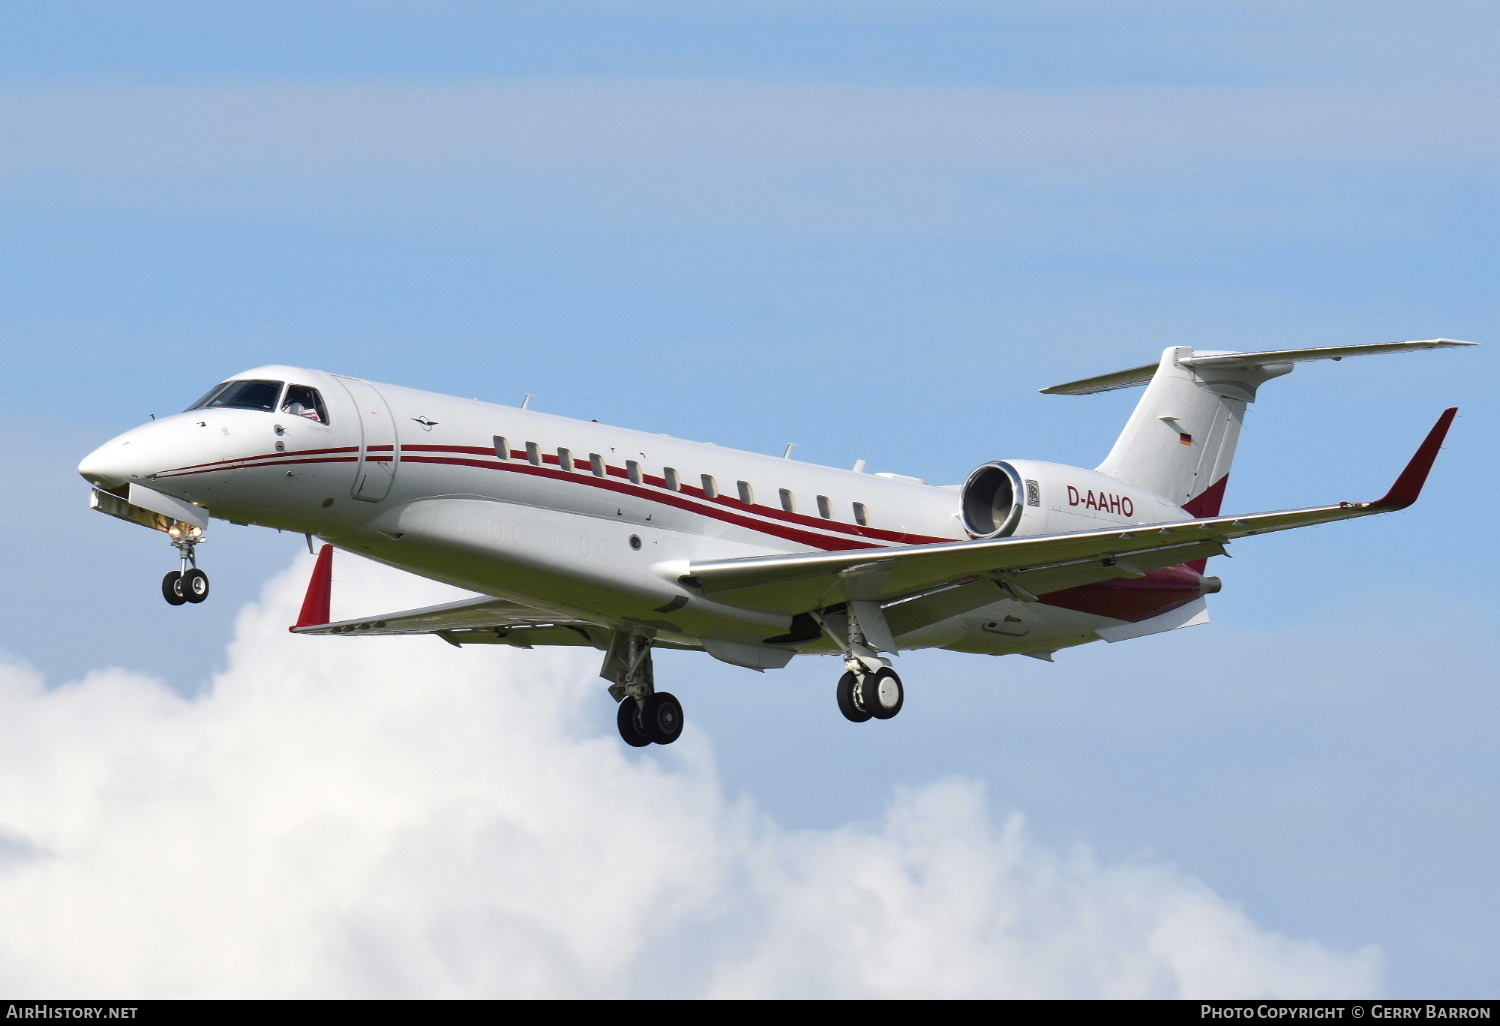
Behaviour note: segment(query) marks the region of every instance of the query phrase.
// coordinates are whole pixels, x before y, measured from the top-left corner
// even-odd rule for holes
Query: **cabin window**
[[[867,527],[869,523],[868,513],[865,504],[855,501],[852,505],[855,522],[860,526]]]
[[[681,484],[677,469],[670,467],[665,467],[663,471],[665,487],[669,490],[676,492],[681,490]]]
[[[742,480],[737,482],[737,485],[740,501],[747,505],[754,505],[754,495],[752,487],[748,482]]]
[[[570,450],[566,448],[558,448],[557,453],[559,466],[562,470],[570,472],[574,470],[574,461]]]
[[[329,424],[329,419],[322,398],[318,390],[308,386],[289,384],[281,405],[282,412],[294,416],[298,416],[319,424]]]
[[[642,475],[640,465],[637,461],[632,460],[626,462],[626,467],[629,480],[634,484],[638,485],[642,483]]]
[[[511,457],[506,436],[493,436],[494,452],[498,459],[507,460]]]
[[[715,480],[713,476],[708,474],[703,474],[701,478],[703,494],[705,498],[712,499],[717,498],[718,494]]]
[[[828,497],[823,495],[818,495],[816,500],[819,514],[822,518],[829,519],[833,518],[832,504]]]
[[[541,466],[543,461],[538,444],[529,440],[526,444],[527,459],[532,465]]]
[[[594,453],[590,453],[589,458],[590,468],[594,476],[602,478],[606,476],[606,469],[604,461],[600,454]]]
[[[795,512],[795,502],[793,494],[789,489],[783,488],[779,490],[779,495],[781,506],[787,513]]]

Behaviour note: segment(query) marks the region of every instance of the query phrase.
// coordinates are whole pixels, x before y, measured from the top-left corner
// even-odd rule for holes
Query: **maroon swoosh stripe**
[[[556,470],[530,464],[524,451],[512,452],[513,461],[500,461],[489,447],[414,445],[402,447],[403,462],[454,465],[529,474],[596,487],[668,505],[766,534],[829,551],[881,547],[871,542],[817,534],[736,514],[731,508],[704,508],[698,502],[718,502],[722,506],[743,506],[736,499],[706,499],[700,489],[684,485],[682,495],[696,493],[699,501],[689,501],[678,494],[595,477],[592,473],[562,471],[556,455],[542,459],[560,467]],[[1192,600],[1181,582],[1174,577],[1187,569],[1195,582],[1203,567],[1186,564],[1153,572],[1143,581],[1109,581],[1081,586],[1044,596],[1042,603],[1128,621],[1145,619]],[[176,476],[255,467],[358,461],[356,456],[330,456],[326,454],[358,452],[357,446],[280,453],[195,465],[162,474]],[[919,544],[952,540],[894,533],[825,521],[811,522],[825,529],[867,533],[867,537],[882,537],[900,544]],[[434,455],[404,456],[413,452],[440,453],[458,452],[490,458],[485,461]],[[799,521],[812,519],[763,507],[764,515]],[[1223,498],[1223,479],[1211,491],[1208,502]],[[606,473],[628,480],[627,470],[607,465]],[[666,480],[646,475],[643,481],[664,489]]]
[[[836,531],[895,544],[919,544],[951,541],[955,539],[918,535],[860,526],[744,502],[726,496],[708,497],[701,488],[683,483],[677,492],[665,491],[665,495],[682,494],[713,504],[729,511],[738,510],[771,520],[820,531]],[[509,461],[498,459],[491,447],[444,445],[404,445],[401,452],[456,453],[490,457],[483,462],[463,461],[460,465],[525,472],[547,471],[549,467],[532,465],[525,450],[512,450]],[[665,477],[642,474],[642,484],[652,489],[635,486],[635,490],[626,489],[624,493],[696,512],[709,512],[694,505],[665,501],[662,490],[667,488]],[[569,472],[560,470],[556,473],[541,474],[553,479],[586,483],[603,481],[586,468]],[[606,476],[629,480],[629,474],[626,468],[606,465]],[[544,465],[561,467],[559,458],[554,454],[540,454]],[[421,460],[403,455],[403,459],[415,462],[437,462],[431,459]],[[574,460],[577,467],[588,467],[588,460]]]
[[[250,457],[235,461],[226,461],[210,465],[159,472],[156,478],[172,478],[231,470],[271,467],[292,464],[338,463],[354,463],[359,459],[354,456],[334,456],[314,458],[289,458],[302,456],[300,452],[274,454],[274,458],[260,457]]]
[[[288,456],[307,456],[343,453],[356,453],[360,450],[356,445],[332,448],[299,450],[289,453],[274,452],[255,456],[234,458],[186,466],[162,472],[157,476],[177,476],[189,471],[201,471],[205,469],[227,468],[249,464],[254,464],[258,461],[281,459]]]
[[[816,534],[772,521],[754,519],[725,509],[703,506],[675,493],[650,491],[640,486],[527,464],[512,466],[496,461],[483,461],[441,456],[417,456],[405,457],[403,452],[403,462],[453,465],[526,474],[593,487],[670,506],[725,522],[828,551],[873,547],[878,547],[872,542],[831,535]],[[902,536],[912,538],[911,544],[940,540]],[[853,530],[847,527],[829,526],[830,530]]]
[[[528,474],[595,487],[659,503],[827,551],[875,547],[882,541],[894,544],[920,544],[953,540],[909,534],[813,518],[769,507],[753,506],[725,497],[707,498],[702,489],[683,484],[681,493],[665,491],[665,479],[645,474],[642,481],[653,488],[628,483],[628,470],[607,464],[606,474],[626,480],[616,481],[598,478],[590,472],[571,472],[530,464],[524,451],[513,452],[513,461],[500,461],[490,447],[423,445],[402,446],[401,462],[444,464]],[[159,477],[179,477],[219,471],[303,464],[357,462],[357,456],[326,456],[321,454],[358,452],[357,446],[273,453],[194,465],[163,472]],[[460,452],[490,458],[479,460],[433,455],[426,456],[406,455],[415,452],[438,453]],[[798,529],[797,525],[858,536],[853,538]],[[398,457],[392,456],[367,456],[367,462],[389,462]],[[758,519],[735,512],[736,507],[767,519]],[[544,461],[559,465],[556,455],[543,456]]]

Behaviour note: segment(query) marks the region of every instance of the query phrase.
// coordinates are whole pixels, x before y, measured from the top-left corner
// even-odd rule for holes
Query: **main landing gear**
[[[189,524],[175,523],[168,532],[172,540],[172,546],[178,549],[181,559],[181,569],[169,573],[162,579],[162,592],[165,599],[170,605],[181,605],[185,603],[200,603],[208,597],[210,585],[208,577],[196,564],[196,546],[204,541],[202,529]]]
[[[650,744],[671,744],[680,736],[685,723],[681,703],[670,693],[655,691],[650,638],[617,631],[613,637],[599,675],[612,683],[609,692],[618,701],[617,726],[623,740],[633,747],[644,747]]]
[[[841,676],[836,689],[837,704],[842,714],[852,722],[864,722],[872,718],[889,720],[899,713],[904,703],[904,688],[898,675],[890,667],[883,667],[874,673],[847,671]]]
[[[900,678],[879,651],[896,652],[897,646],[877,600],[850,600],[842,611],[830,610],[817,617],[825,633],[843,648],[846,672],[840,677],[836,689],[836,700],[841,713],[852,722],[865,722],[871,719],[891,719],[899,713],[904,704],[904,688]]]

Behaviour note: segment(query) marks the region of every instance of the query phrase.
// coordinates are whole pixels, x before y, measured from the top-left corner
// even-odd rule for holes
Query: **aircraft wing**
[[[435,635],[456,646],[466,644],[506,644],[523,648],[538,646],[607,646],[608,632],[587,621],[562,618],[510,601],[488,596],[349,620],[329,622],[333,546],[322,546],[297,624],[289,629],[298,634],[360,636]]]
[[[590,646],[594,644],[589,631],[600,631],[596,625],[580,620],[560,619],[507,601],[480,598],[325,624],[292,627],[292,632],[299,634],[378,636],[431,634],[456,645],[480,643],[511,645],[524,648],[539,646]]]
[[[1046,593],[1106,579],[1143,576],[1151,570],[1223,553],[1225,543],[1239,538],[1402,509],[1415,502],[1457,411],[1451,408],[1442,415],[1387,494],[1374,502],[1336,505],[1058,535],[754,557],[692,563],[682,582],[723,603],[758,609],[806,612],[854,599],[889,601],[987,577],[1024,601]]]

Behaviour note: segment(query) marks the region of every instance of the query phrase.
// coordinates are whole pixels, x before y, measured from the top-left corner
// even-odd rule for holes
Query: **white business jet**
[[[571,645],[600,649],[622,736],[629,745],[671,744],[684,726],[679,700],[654,686],[652,648],[695,649],[757,671],[783,667],[796,654],[838,654],[845,670],[835,689],[840,711],[853,722],[895,717],[905,693],[889,657],[924,647],[1049,659],[1060,649],[1099,640],[1116,642],[1207,622],[1205,596],[1221,588],[1205,564],[1237,538],[1405,508],[1415,501],[1457,410],[1445,411],[1386,495],[1377,501],[1235,516],[1218,515],[1244,415],[1259,386],[1304,361],[1471,345],[1442,339],[1244,354],[1168,347],[1158,363],[1044,389],[1047,394],[1080,395],[1145,384],[1147,389],[1110,453],[1096,470],[1018,459],[986,462],[958,486],[937,487],[909,476],[848,471],[290,366],[261,366],[217,385],[185,412],[142,425],[97,448],[78,468],[93,485],[94,509],[168,533],[181,558],[162,588],[170,604],[201,602],[210,586],[195,557],[211,516],[324,539],[295,633],[349,636],[433,634],[452,644]],[[472,600],[330,623],[332,546],[479,593]]]

